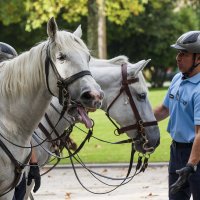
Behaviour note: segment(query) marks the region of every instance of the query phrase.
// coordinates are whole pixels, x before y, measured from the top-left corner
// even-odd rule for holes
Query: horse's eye
[[[140,101],[144,101],[146,98],[146,93],[139,93],[141,94],[137,94],[137,99]]]
[[[67,60],[65,59],[67,58],[66,54],[60,53],[58,57],[56,58],[61,61]]]

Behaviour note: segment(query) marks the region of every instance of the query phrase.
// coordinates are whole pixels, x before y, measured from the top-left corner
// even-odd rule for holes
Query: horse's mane
[[[32,92],[34,88],[37,88],[38,84],[42,80],[44,79],[43,70],[41,67],[41,62],[40,65],[35,61],[41,61],[42,52],[41,54],[41,52],[44,45],[42,43],[34,47],[29,51],[25,52],[11,60],[5,61],[0,64],[0,73],[1,71],[0,78],[0,95],[4,95],[8,98],[14,98],[23,94],[27,94],[28,91]]]
[[[128,57],[121,55],[122,56],[118,56],[108,60],[107,61],[112,64],[116,64],[120,65],[124,63],[128,63]]]
[[[110,65],[114,66],[118,66],[123,64],[126,63],[128,64],[128,57],[124,56],[120,55],[122,56],[118,56],[114,58],[110,59],[106,60],[108,59],[100,59],[93,57],[92,57],[90,62],[90,66],[101,67],[109,67]]]

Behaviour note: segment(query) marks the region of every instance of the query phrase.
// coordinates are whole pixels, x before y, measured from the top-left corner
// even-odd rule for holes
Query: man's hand
[[[40,187],[41,181],[40,171],[37,163],[31,163],[30,165],[30,169],[28,175],[28,179],[27,183],[28,187],[32,182],[32,179],[34,179],[35,185],[33,190],[34,194]]]
[[[172,195],[176,193],[182,188],[184,187],[189,177],[194,173],[195,173],[196,170],[194,166],[190,164],[187,164],[185,168],[184,166],[182,169],[176,171],[177,174],[179,174],[179,178],[178,179],[174,184],[170,186],[170,194],[172,194]]]

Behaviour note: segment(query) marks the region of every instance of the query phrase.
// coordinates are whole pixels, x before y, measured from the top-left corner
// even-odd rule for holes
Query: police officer
[[[170,116],[167,130],[170,134],[172,138],[172,143],[170,147],[169,176],[169,200],[189,200],[192,194],[194,200],[200,200],[200,163],[199,165],[200,157],[200,31],[189,31],[179,37],[175,44],[171,45],[171,47],[177,50],[176,60],[180,73],[176,74],[173,79],[164,100],[163,104],[154,109],[154,113],[157,120],[160,121]]]

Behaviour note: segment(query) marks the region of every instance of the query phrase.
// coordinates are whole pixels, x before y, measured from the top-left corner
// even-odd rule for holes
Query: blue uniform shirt
[[[200,125],[200,73],[199,73],[192,77],[184,80],[182,80],[182,73],[177,73],[179,74],[176,74],[172,81],[164,100],[163,104],[169,109],[169,113],[170,117],[167,130],[175,141],[185,143],[190,143],[194,141],[195,133],[195,125]]]

